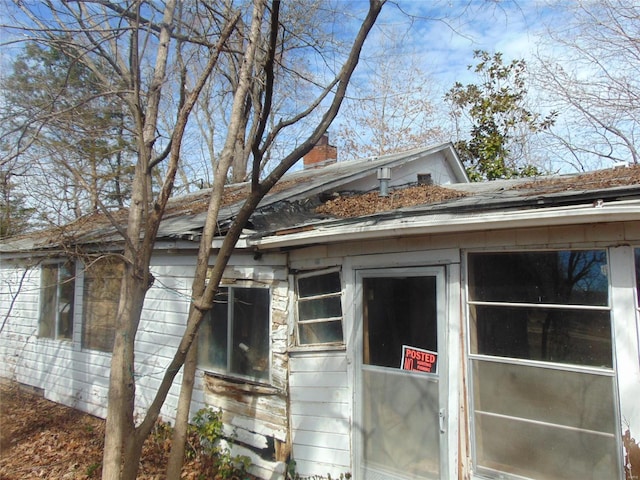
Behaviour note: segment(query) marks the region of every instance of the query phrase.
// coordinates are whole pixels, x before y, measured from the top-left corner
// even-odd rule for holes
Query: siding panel
[[[328,475],[338,479],[339,474],[350,471],[351,459],[350,443],[351,401],[352,394],[348,380],[346,355],[344,351],[337,352],[296,352],[291,354],[290,363],[291,421],[292,456],[296,463],[296,472],[303,476]]]

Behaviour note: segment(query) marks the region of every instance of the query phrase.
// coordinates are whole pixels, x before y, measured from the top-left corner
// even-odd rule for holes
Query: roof
[[[398,195],[399,200],[394,209],[381,208],[371,213],[368,195],[354,195],[341,201],[335,208],[325,204],[321,212],[334,214],[287,231],[257,232],[248,243],[256,248],[281,248],[334,242],[415,235],[480,231],[484,230],[624,221],[640,221],[640,164],[579,174],[449,185],[444,199],[441,187],[428,187],[426,192],[416,189],[407,189],[416,193],[415,197]],[[429,196],[429,188],[438,191],[434,202],[425,201]]]
[[[470,183],[451,143],[357,161],[340,162],[319,168],[298,171],[287,174],[261,202],[248,227],[246,239],[255,248],[274,248],[342,238],[346,235],[383,236],[386,227],[390,231],[402,229],[403,235],[422,229],[455,231],[457,225],[466,225],[470,228],[489,228],[489,222],[496,228],[500,217],[505,218],[517,211],[530,225],[557,216],[568,222],[567,212],[557,208],[572,208],[574,217],[579,206],[584,219],[589,216],[582,210],[593,209],[593,202],[598,199],[609,208],[615,204],[640,218],[640,165],[588,173],[526,179]],[[110,220],[103,215],[90,215],[62,227],[6,240],[0,244],[0,253],[55,249],[68,244],[118,244],[122,239]],[[192,194],[170,200],[158,234],[158,241],[194,248],[203,226],[211,191],[207,189]],[[222,235],[233,220],[250,188],[248,183],[226,185],[218,223]],[[377,173],[380,167],[390,167],[393,179],[388,197],[379,197]],[[416,173],[430,173],[435,185],[417,185]],[[123,225],[126,220],[126,211],[112,212],[112,217]]]
[[[369,190],[378,184],[377,172],[382,166],[400,170],[410,164],[430,165],[437,183],[468,183],[469,179],[451,143],[442,144],[376,157],[333,163],[322,167],[294,171],[285,175],[262,201],[253,216],[249,228],[259,230],[290,226],[302,221],[309,216],[309,210],[319,205],[336,192]],[[192,194],[171,199],[158,233],[160,238],[197,239],[202,229],[211,192],[210,188]],[[250,182],[227,185],[218,219],[219,228],[224,231],[229,226],[250,190]],[[435,163],[433,159],[442,156],[444,165]],[[401,185],[402,177],[396,179]]]

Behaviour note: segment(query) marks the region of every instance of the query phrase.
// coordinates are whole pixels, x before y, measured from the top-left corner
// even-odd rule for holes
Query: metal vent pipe
[[[379,197],[388,197],[389,193],[389,182],[391,178],[391,169],[388,167],[380,167],[377,172],[377,178],[379,181]]]

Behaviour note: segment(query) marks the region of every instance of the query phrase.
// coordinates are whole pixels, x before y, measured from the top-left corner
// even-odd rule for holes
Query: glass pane
[[[57,334],[58,338],[72,339],[73,329],[73,318],[74,304],[75,282],[75,262],[66,262],[60,266],[59,274],[60,286],[59,290],[58,313],[59,317]]]
[[[298,301],[298,306],[299,320],[306,320],[327,318],[338,317],[342,317],[341,301],[341,297],[338,296],[334,297],[317,298],[308,300],[300,299]]]
[[[342,323],[341,319],[336,321],[320,322],[315,323],[299,324],[298,327],[299,329],[300,343],[305,345],[309,344],[324,343],[338,343],[343,342],[343,334]]]
[[[56,305],[57,287],[57,265],[43,265],[41,269],[40,315],[38,332],[38,336],[44,338],[55,338],[55,332]]]
[[[266,380],[269,376],[269,290],[262,288],[234,288],[232,291],[233,305],[232,352],[230,372],[242,375]]]
[[[364,458],[366,467],[365,478],[382,478],[386,479],[407,478],[419,478],[424,479],[439,478],[439,461],[440,451],[438,383],[431,378],[420,375],[412,375],[398,371],[376,372],[363,369],[363,422]]]
[[[640,308],[640,248],[636,248],[635,251],[635,262],[636,284],[636,291],[638,298],[638,305]]]
[[[471,299],[475,301],[484,301],[521,303],[574,304],[604,306],[608,305],[607,259],[605,251],[591,251],[526,252],[518,253],[469,253],[469,290]]]
[[[382,277],[380,278],[365,278],[363,282],[364,308],[364,364],[399,368],[402,360],[402,346],[406,345],[437,352],[437,324],[436,281],[435,277],[410,277],[400,278]]]
[[[479,439],[477,447],[478,465],[477,469],[479,473],[487,468],[541,480],[610,479],[621,479],[615,437],[611,436],[603,436],[589,432],[568,430],[547,425],[531,424],[512,419],[480,415],[476,415],[475,421]]]
[[[525,419],[612,434],[616,432],[614,388],[612,377],[584,373],[555,370],[529,366],[504,364],[496,362],[473,360],[474,386],[474,410],[499,415],[517,417]]]
[[[112,351],[115,332],[115,322],[120,294],[120,289],[124,266],[122,262],[110,258],[106,258],[91,265],[85,272],[83,299],[83,333],[82,344],[84,348],[106,351]]]
[[[205,368],[210,368],[224,372],[227,371],[228,353],[227,345],[228,341],[228,294],[227,289],[221,288],[214,301],[214,305],[212,309],[207,315],[200,327],[198,335],[198,364]]]
[[[471,347],[472,353],[488,355],[611,368],[613,364],[612,341],[610,315],[609,311],[594,311],[559,309],[530,308],[472,305],[470,309],[471,324],[474,335]]]
[[[342,289],[340,279],[340,275],[337,271],[320,275],[298,278],[298,293],[299,297],[306,297],[334,293],[341,292]]]
[[[613,377],[582,373],[558,371],[526,366],[508,365],[492,362],[474,361],[474,380],[475,440],[478,471],[483,467],[537,479],[620,478],[616,433]]]

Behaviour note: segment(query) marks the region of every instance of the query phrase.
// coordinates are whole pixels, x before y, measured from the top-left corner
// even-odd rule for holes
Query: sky
[[[464,131],[466,124],[453,125],[450,106],[444,100],[445,94],[458,82],[464,84],[477,84],[480,79],[469,67],[477,64],[473,51],[483,50],[491,54],[500,52],[505,66],[514,60],[525,60],[530,72],[536,71],[536,54],[546,57],[560,58],[562,53],[559,44],[550,42],[549,29],[557,32],[568,27],[572,18],[569,6],[575,6],[576,0],[387,0],[373,32],[365,45],[361,61],[365,66],[356,76],[350,93],[356,102],[376,93],[367,91],[368,75],[381,71],[380,62],[388,62],[394,55],[400,59],[412,56],[417,59],[416,65],[424,72],[424,83],[429,86],[428,98],[435,110],[430,115],[431,123],[441,130],[437,141],[455,141],[458,126]],[[546,92],[539,91],[529,81],[527,105],[543,117],[556,109]],[[329,131],[330,137],[339,137],[343,128],[342,119],[348,127],[352,123],[348,116],[348,105]],[[351,7],[358,1],[366,11],[368,0],[334,0],[339,4],[348,1]],[[398,88],[408,85],[400,71],[396,77]],[[555,149],[553,155],[543,155],[547,160],[558,155]]]
[[[424,67],[439,83],[450,86],[457,80],[471,79],[466,67],[473,62],[473,51],[477,49],[503,52],[505,60],[529,57],[546,24],[550,23],[558,16],[553,14],[553,5],[558,5],[560,0],[388,0],[377,22],[379,27],[392,34],[401,44],[394,47],[395,54],[419,54],[423,59]],[[384,51],[379,53],[385,55],[389,52],[384,40],[376,41],[374,37],[365,48],[365,55],[375,56],[375,51],[383,43]],[[369,0],[334,0],[339,7],[341,3],[345,5],[345,11],[352,11],[354,4],[362,4],[360,11],[366,11]],[[5,45],[0,52],[4,65],[11,58],[9,45]],[[0,31],[0,40],[7,42],[7,33]],[[0,6],[8,1],[0,0]]]
[[[450,87],[456,81],[467,83],[473,81],[473,76],[466,67],[474,62],[473,53],[476,49],[502,53],[505,61],[522,58],[529,61],[544,36],[545,27],[559,21],[559,11],[555,8],[559,3],[540,0],[397,0],[386,5],[379,20],[381,26],[405,33],[398,54],[418,53],[423,59],[425,70],[429,71],[436,81]]]
[[[476,83],[478,79],[467,67],[476,63],[473,54],[474,50],[485,50],[490,53],[501,52],[505,64],[517,59],[524,59],[530,67],[535,63],[534,52],[552,47],[543,45],[546,27],[556,29],[567,24],[568,12],[567,6],[576,4],[576,0],[387,0],[372,34],[366,43],[359,68],[349,92],[355,102],[373,94],[365,88],[372,82],[368,76],[380,69],[381,62],[389,62],[394,56],[400,59],[411,57],[417,58],[417,65],[425,74],[425,82],[432,88],[428,97],[440,110],[436,124],[444,133],[455,134],[455,129],[443,121],[449,112],[443,101],[444,95],[457,81],[464,84]],[[344,25],[332,24],[338,33],[349,39],[353,37],[356,22],[348,21],[367,11],[369,0],[321,0],[328,10],[335,8],[344,12]],[[0,51],[4,68],[13,50],[6,46]],[[330,135],[340,132],[341,126],[338,120],[329,130]],[[8,6],[9,0],[0,0],[0,6]],[[397,85],[404,85],[402,78],[398,78]],[[347,107],[340,113],[346,117]],[[549,111],[538,111],[544,115]]]

